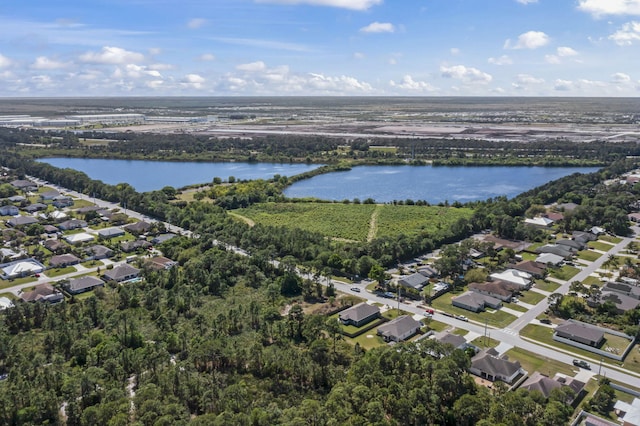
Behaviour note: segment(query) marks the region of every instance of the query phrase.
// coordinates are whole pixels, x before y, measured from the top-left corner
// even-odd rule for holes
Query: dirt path
[[[237,213],[229,211],[227,211],[228,214],[237,218],[243,221],[249,225],[251,227],[255,226],[255,222],[249,218],[241,215]]]
[[[380,211],[381,207],[380,205],[376,205],[376,207],[371,216],[370,223],[369,231],[367,236],[367,240],[368,242],[372,241],[375,237],[377,233],[378,228],[377,225],[377,221]]]

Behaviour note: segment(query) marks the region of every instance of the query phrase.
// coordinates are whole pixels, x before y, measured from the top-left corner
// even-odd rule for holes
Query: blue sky
[[[521,96],[640,96],[640,0],[183,0],[179,1],[161,0],[4,0],[0,5],[0,97],[41,96],[170,96],[296,95]]]

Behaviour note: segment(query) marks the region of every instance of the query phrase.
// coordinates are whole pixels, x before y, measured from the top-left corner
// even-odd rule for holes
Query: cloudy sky
[[[0,7],[0,97],[37,96],[288,95],[533,96],[640,96],[640,0],[106,0],[2,0]]]

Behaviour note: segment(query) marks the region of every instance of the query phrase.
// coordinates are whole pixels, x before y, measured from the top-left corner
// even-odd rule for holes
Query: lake
[[[67,158],[43,158],[38,160],[52,165],[59,168],[71,168],[85,173],[91,178],[113,185],[126,182],[132,186],[139,192],[158,190],[166,186],[171,186],[177,188],[200,183],[210,183],[216,176],[226,181],[231,175],[238,179],[268,179],[277,174],[284,176],[292,176],[318,168],[321,165],[309,164],[226,162],[177,162],[134,160]]]
[[[372,198],[378,202],[390,202],[394,200],[425,200],[433,204],[446,201],[457,201],[464,202],[480,200],[498,196],[512,197],[546,183],[574,173],[589,173],[597,171],[598,167],[543,167],[471,166],[410,166],[358,166],[349,171],[320,175],[295,183],[284,192],[287,197],[297,198],[312,197],[331,200],[347,200]]]
[[[595,167],[543,167],[471,166],[424,166],[391,165],[387,166],[357,166],[348,171],[325,174],[297,182],[285,191],[285,196],[300,198],[311,197],[330,200],[347,200],[372,198],[378,202],[390,202],[394,200],[425,200],[432,204],[443,202],[484,200],[491,197],[502,196],[512,197],[548,182],[573,173],[589,173],[599,170]],[[222,163],[198,162],[165,162],[137,160],[63,158],[45,158],[38,160],[62,168],[70,168],[84,172],[90,177],[111,184],[126,182],[141,192],[161,189],[165,186],[181,187],[194,184],[211,182],[215,176],[226,180],[230,176],[240,179],[267,179],[276,175],[291,176],[315,169],[320,165],[234,162]]]

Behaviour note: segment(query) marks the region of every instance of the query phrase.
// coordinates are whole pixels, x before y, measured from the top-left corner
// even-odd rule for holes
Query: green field
[[[558,361],[541,356],[517,347],[507,350],[506,354],[510,360],[515,360],[519,361],[521,365],[530,375],[535,371],[537,371],[550,377],[552,377],[557,373],[561,373],[570,376],[574,376],[575,372],[570,366]]]
[[[577,257],[580,259],[587,261],[592,262],[598,259],[602,256],[602,254],[598,252],[588,250],[585,250],[577,252]]]
[[[546,296],[542,294],[535,291],[525,291],[519,298],[519,300],[525,303],[533,305],[536,305],[546,297]]]
[[[555,278],[562,280],[567,281],[574,277],[580,270],[574,267],[567,265],[565,265],[560,268],[551,270],[550,275]]]
[[[558,289],[560,285],[554,282],[539,279],[535,280],[535,287],[543,291],[553,292]]]
[[[414,235],[422,233],[433,235],[449,229],[451,225],[461,218],[470,218],[473,210],[464,208],[451,208],[435,206],[354,204],[332,203],[306,203],[263,203],[254,205],[248,208],[235,210],[236,217],[246,218],[253,222],[265,225],[295,227],[323,234],[329,237],[349,240],[362,241],[372,238],[402,234]]]
[[[602,251],[607,252],[613,248],[613,244],[605,243],[607,242],[597,241],[590,241],[589,243],[588,241],[588,246],[594,249]]]

